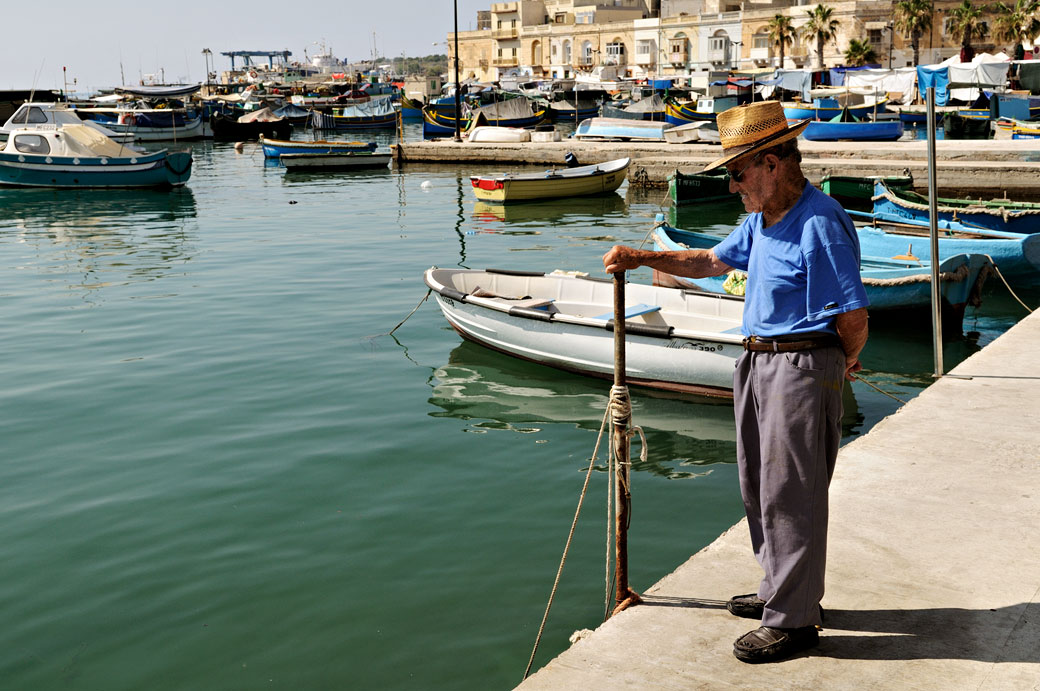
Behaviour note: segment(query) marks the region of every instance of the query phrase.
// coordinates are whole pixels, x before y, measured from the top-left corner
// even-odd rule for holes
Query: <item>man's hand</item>
[[[603,261],[605,268],[608,273],[615,273],[630,270],[638,267],[642,265],[641,256],[646,252],[625,246],[614,245],[603,257]]]

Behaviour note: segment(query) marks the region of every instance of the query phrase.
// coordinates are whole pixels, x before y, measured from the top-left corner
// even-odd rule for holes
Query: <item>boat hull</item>
[[[328,171],[388,168],[391,160],[391,153],[384,154],[356,152],[333,152],[329,153],[290,153],[279,156],[281,163],[289,170]]]
[[[784,106],[785,117],[789,120],[801,120],[805,119],[827,121],[843,113],[843,107],[826,107],[804,106],[789,104]],[[857,118],[863,118],[868,115],[886,112],[887,98],[877,101],[876,107],[873,103],[856,106],[849,106],[848,110],[851,115]]]
[[[508,275],[492,272],[431,269],[426,272],[426,284],[437,293],[438,304],[450,325],[466,339],[511,356],[564,370],[602,378],[613,378],[614,351],[612,321],[604,316],[612,314],[613,285],[609,282],[570,276]],[[731,397],[734,365],[742,350],[740,330],[742,302],[725,296],[694,295],[664,288],[629,284],[626,289],[629,304],[645,303],[661,307],[658,311],[626,320],[626,378],[629,385],[724,398]],[[524,295],[552,300],[551,310],[513,307],[498,298],[476,297],[472,293],[478,286],[486,293]],[[726,333],[685,331],[667,325],[692,310],[705,317],[698,322],[725,328]]]
[[[257,140],[261,138],[280,139],[287,139],[291,136],[293,125],[287,120],[243,122],[238,122],[235,118],[214,114],[210,119],[210,126],[212,130],[214,141],[246,141]]]
[[[638,141],[664,141],[664,132],[672,127],[672,123],[597,117],[582,121],[578,126],[574,134],[574,139]]]
[[[88,188],[95,187],[169,187],[183,185],[190,177],[192,162],[192,154],[184,152],[170,153],[163,151],[157,153],[128,157],[104,157],[90,158],[34,155],[0,152],[0,185],[30,187]]]
[[[669,193],[674,205],[682,206],[708,202],[726,200],[735,201],[740,197],[729,190],[729,175],[684,174],[677,171],[669,177]]]
[[[967,200],[945,199],[939,198],[937,206],[937,220],[956,222],[968,227],[1019,233],[1040,233],[1040,204],[1017,203],[1009,201],[1003,206],[999,201],[972,203]],[[878,182],[875,191],[873,212],[897,218],[903,218],[918,224],[927,224],[929,220],[929,208],[927,198],[905,191],[888,190]]]
[[[183,127],[161,126],[144,126],[134,123],[100,122],[105,128],[125,137],[132,136],[134,141],[142,142],[155,141],[184,141],[202,139],[204,135],[203,126],[203,120],[200,116],[186,121]]]
[[[896,141],[903,135],[904,130],[902,121],[896,120],[875,122],[840,122],[818,121],[810,122],[802,134],[803,139],[813,141]]]

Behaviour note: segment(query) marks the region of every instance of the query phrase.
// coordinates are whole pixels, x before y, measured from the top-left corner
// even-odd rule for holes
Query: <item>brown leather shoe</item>
[[[754,593],[750,594],[734,596],[727,602],[726,607],[729,612],[734,615],[740,617],[761,620],[763,615],[765,601],[760,598]]]
[[[752,619],[761,620],[763,616],[765,601],[758,597],[757,594],[751,594],[734,596],[726,603],[726,607],[729,612],[735,616]],[[821,605],[819,607],[822,622],[825,617],[825,612]]]
[[[781,660],[817,645],[820,637],[815,626],[783,629],[763,626],[742,636],[734,644],[734,654],[739,660],[749,663],[760,663]]]

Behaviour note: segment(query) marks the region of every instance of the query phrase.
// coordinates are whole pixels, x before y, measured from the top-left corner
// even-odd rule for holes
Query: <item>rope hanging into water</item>
[[[430,288],[425,295],[407,316],[392,329],[385,335],[391,335],[411,317],[428,298],[432,292],[432,288]]]
[[[985,255],[990,262],[993,269],[1013,297],[1027,312],[1032,313],[1034,310],[1028,307],[1017,295],[1012,289],[1010,285],[999,269],[995,261],[989,255]]]
[[[636,249],[642,249],[643,245],[646,243],[653,231],[659,227],[666,225],[665,221],[658,221],[653,224],[644,237]]]
[[[589,484],[603,437],[609,420],[631,419],[631,406],[627,387],[612,386],[609,400],[602,419],[601,425],[579,497],[576,509],[546,607],[536,637],[532,652],[523,676],[524,681],[529,676],[560,581]],[[609,569],[610,557],[610,534],[612,497],[611,493],[613,472],[608,472],[608,550],[607,554],[608,574],[608,603],[610,587]],[[642,445],[640,456],[641,461],[645,462],[647,458],[647,447],[644,433],[640,427],[630,427],[629,435],[639,433]],[[609,465],[613,468],[614,458],[612,443],[608,440]]]
[[[536,638],[531,655],[523,676],[523,681],[528,677],[536,655],[544,629],[559,583],[568,554],[590,480],[592,470],[595,464],[603,434],[607,424],[610,409],[609,403],[603,417],[592,456],[590,459],[583,485],[579,497],[574,517],[571,525],[557,572]]]

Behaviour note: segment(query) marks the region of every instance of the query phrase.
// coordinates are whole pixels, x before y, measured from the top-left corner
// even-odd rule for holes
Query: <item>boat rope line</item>
[[[604,413],[592,456],[589,461],[583,485],[579,497],[574,517],[569,531],[556,575],[536,638],[531,655],[522,679],[526,680],[530,673],[544,630],[547,619],[556,594],[562,573],[569,551],[591,477],[592,472],[610,413],[609,403]]]
[[[1028,307],[1013,290],[1008,282],[999,269],[995,261],[988,255],[984,255],[989,260],[994,271],[1001,280],[1012,296],[1027,312],[1032,313],[1034,310]]]
[[[653,224],[644,237],[636,249],[642,249],[643,246],[647,241],[653,232],[653,231],[662,226],[666,225],[666,221],[658,221]]]
[[[885,391],[873,383],[861,376],[855,374],[851,374],[854,380],[864,383],[878,392],[902,404],[906,404],[908,402],[901,399],[890,393]]]
[[[540,624],[529,660],[522,679],[528,679],[559,584],[587,492],[591,477],[607,425],[614,420],[631,419],[631,405],[627,386],[612,386],[609,400],[602,419],[601,424],[579,496],[575,512],[545,610]],[[607,504],[607,609],[609,613],[609,600],[612,581],[610,574],[610,550],[613,501],[613,482],[612,478],[615,460],[612,441],[608,439],[608,454],[609,462],[607,489],[608,493]],[[629,436],[639,433],[642,444],[640,458],[641,462],[646,462],[648,453],[645,435],[639,426],[631,426],[628,432]],[[628,493],[628,486],[623,489]]]
[[[410,313],[386,334],[378,334],[381,335],[393,335],[395,331],[405,323],[419,308],[429,297],[433,290],[432,288],[429,288],[424,296]]]

